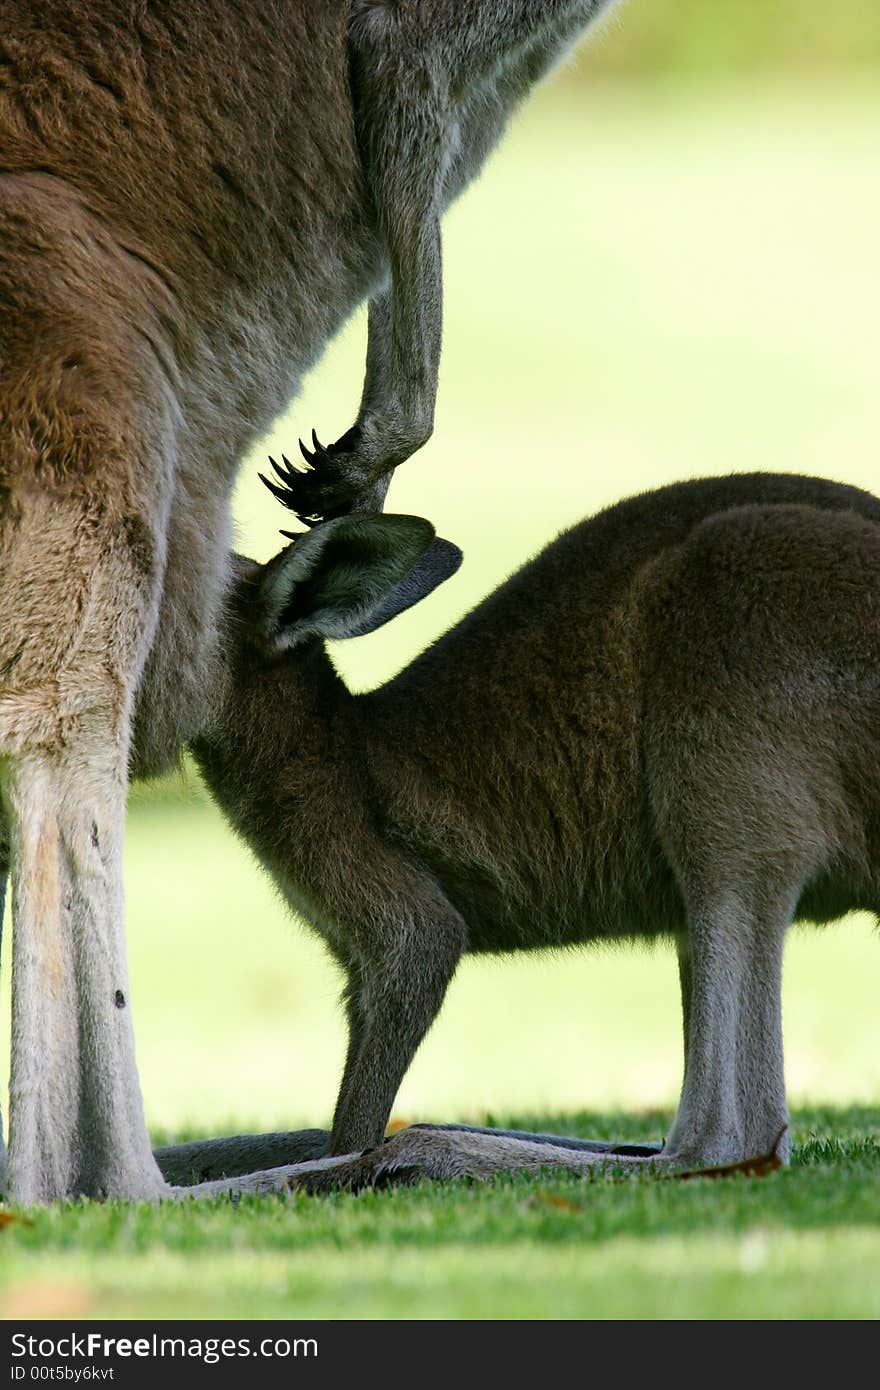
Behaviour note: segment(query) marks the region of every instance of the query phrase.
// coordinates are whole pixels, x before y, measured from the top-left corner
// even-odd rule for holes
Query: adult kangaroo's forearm
[[[299,446],[315,472],[303,475],[287,470],[285,478],[286,505],[293,506],[302,520],[310,523],[348,511],[353,496],[358,510],[381,510],[394,469],[425,443],[432,434],[442,338],[442,261],[439,205],[428,213],[425,209],[437,201],[438,190],[427,183],[413,190],[394,187],[401,166],[384,169],[380,158],[376,165],[375,185],[382,189],[381,204],[390,221],[381,226],[391,269],[389,286],[369,305],[367,362],[362,400],[355,425],[327,449],[314,437],[314,450]]]
[[[442,337],[442,263],[439,180],[429,172],[408,179],[402,178],[400,161],[386,162],[380,148],[370,160],[371,184],[377,191],[381,231],[390,264],[390,287],[370,305],[366,378],[358,425],[363,444],[376,461],[395,467],[419,448],[432,433]],[[422,133],[426,153],[421,168],[427,172],[437,164],[438,150],[430,131]]]
[[[431,10],[432,35],[419,46],[424,67],[399,71],[393,90],[394,111],[382,111],[372,100],[370,77],[365,74],[358,92],[362,154],[391,271],[389,291],[370,309],[366,391],[357,426],[365,436],[374,435],[374,450],[396,466],[424,444],[432,432],[441,352],[443,297],[441,222],[442,210],[472,181],[501,135],[513,109],[556,60],[599,6],[594,0],[578,4],[545,3],[449,6],[445,17]],[[438,53],[435,25],[445,18],[449,25],[446,47]],[[459,138],[449,146],[444,125],[455,122]],[[470,100],[456,96],[464,85],[474,91]],[[476,78],[482,70],[488,79],[482,84]],[[387,70],[388,58],[383,54],[382,71]],[[367,62],[376,63],[367,46]]]
[[[435,82],[430,74],[429,55],[396,42],[380,59],[372,47],[363,52],[355,46],[352,57],[359,148],[379,240],[388,269],[386,284],[370,303],[366,372],[360,409],[354,426],[330,446],[302,450],[314,473],[288,477],[289,500],[308,523],[355,508],[369,510],[380,508],[393,470],[419,449],[432,434],[441,348],[443,299],[441,226],[449,102],[451,97],[445,75]]]
[[[512,0],[508,3],[403,1],[400,5],[353,4],[349,41],[357,142],[389,280],[371,307],[365,389],[357,422],[333,444],[302,449],[312,471],[301,477],[288,470],[289,504],[308,525],[353,509],[370,510],[382,505],[391,471],[420,448],[432,434],[441,346],[443,285],[440,221],[444,209],[473,180],[502,134],[512,110],[602,7],[601,3]]]

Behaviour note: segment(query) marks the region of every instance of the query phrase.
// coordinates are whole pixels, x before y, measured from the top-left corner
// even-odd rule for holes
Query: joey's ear
[[[415,564],[396,586],[357,623],[347,635],[352,636],[364,635],[377,629],[424,598],[457,572],[462,562],[463,556],[461,550],[451,542],[435,536]]]
[[[429,521],[413,516],[356,513],[325,522],[302,535],[265,567],[260,587],[264,634],[276,651],[292,648],[312,636],[337,639],[362,635],[375,629],[420,600],[458,569],[462,556],[458,548],[436,537]]]

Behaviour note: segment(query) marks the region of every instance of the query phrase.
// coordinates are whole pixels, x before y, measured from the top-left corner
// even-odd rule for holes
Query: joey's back
[[[348,1153],[380,1142],[400,1079],[438,1010],[462,954],[572,945],[617,936],[675,934],[681,957],[687,1057],[706,1028],[728,1025],[727,996],[743,988],[746,1033],[758,1035],[778,1072],[781,1058],[778,1009],[782,933],[793,919],[827,922],[857,907],[880,911],[880,502],[850,487],[797,476],[745,475],[676,485],[620,504],[564,534],[391,682],[369,695],[351,696],[336,677],[320,638],[358,636],[418,600],[456,567],[452,548],[416,517],[340,518],[303,534],[264,568],[245,561],[232,595],[224,680],[217,692],[218,715],[195,746],[196,757],[226,813],[277,880],[290,905],[318,931],[345,972],[349,1046],[333,1124],[331,1152]],[[765,1067],[751,1062],[741,1089],[748,1118],[724,1116],[699,1146],[713,1160],[752,1149],[751,1124],[765,1145],[784,1128],[784,1099],[764,1085]],[[696,957],[709,930],[723,960],[722,1003],[703,1007],[704,975]],[[689,1105],[683,1101],[671,1151],[689,1153]],[[727,1038],[719,1055],[739,1058],[739,1044]],[[710,943],[710,978],[720,972]]]
[[[698,780],[690,801],[704,806],[708,787],[717,785],[724,815],[750,798],[764,768],[796,797],[815,793],[820,776],[815,755],[790,746],[795,696],[826,723],[837,718],[833,692],[816,674],[836,658],[850,665],[860,640],[875,687],[880,639],[872,634],[864,596],[850,606],[846,631],[830,618],[864,570],[849,551],[863,543],[875,554],[880,504],[868,494],[821,480],[784,475],[745,475],[680,484],[622,502],[563,534],[391,682],[368,695],[349,695],[317,639],[267,660],[251,609],[237,612],[229,646],[240,666],[226,684],[222,718],[196,749],[213,789],[247,840],[312,920],[368,914],[417,870],[466,922],[469,950],[503,950],[568,943],[596,937],[681,930],[684,909],[680,883],[658,808],[681,823],[678,788],[689,768]],[[823,772],[824,823],[839,817],[841,788]],[[764,799],[775,808],[767,836],[787,829],[777,786]],[[731,781],[729,763],[747,761],[752,737],[759,771]],[[305,600],[294,598],[281,617],[295,628]],[[856,529],[824,520],[834,511],[855,514]],[[290,548],[294,555],[320,543],[314,531]],[[780,768],[760,745],[777,739]],[[254,566],[253,591],[272,587]],[[791,541],[801,525],[803,555]],[[829,769],[840,763],[825,743]]]
[[[609,937],[674,933],[680,954],[686,1041],[685,1092],[669,1145],[676,1160],[720,1162],[776,1142],[786,1126],[779,1013],[781,942],[791,920],[829,921],[857,907],[880,913],[880,505],[870,495],[830,482],[793,476],[743,475],[676,485],[620,504],[564,534],[391,682],[369,695],[351,696],[337,679],[319,637],[358,636],[417,600],[451,571],[448,546],[417,518],[385,516],[329,522],[301,537],[265,567],[250,565],[234,592],[220,713],[194,750],[216,795],[296,908],[318,931],[345,972],[349,1047],[333,1124],[332,1153],[379,1144],[400,1079],[438,1010],[462,953],[571,945]],[[743,1063],[716,1120],[711,1104],[689,1099],[702,1037],[714,1030],[724,1035],[715,1056]]]
[[[607,934],[677,930],[682,922],[682,896],[658,833],[654,790],[645,771],[645,730],[662,699],[664,718],[691,701],[699,712],[734,699],[756,726],[775,717],[767,709],[784,700],[804,654],[785,633],[812,613],[826,647],[836,627],[796,581],[787,593],[767,567],[797,564],[796,553],[768,554],[763,575],[759,563],[740,561],[749,576],[725,574],[722,548],[715,591],[695,569],[680,572],[679,549],[708,519],[737,507],[789,506],[851,511],[880,526],[880,503],[870,495],[838,484],[790,475],[743,475],[679,484],[623,502],[570,530],[517,573],[387,686],[356,702],[388,834],[425,858],[472,928],[476,949],[571,941]],[[812,578],[831,605],[844,602],[858,568],[851,556],[835,556],[841,537],[831,528],[824,570]],[[752,589],[775,591],[780,601],[761,627],[750,607]],[[861,601],[849,617],[873,656],[879,651]],[[760,526],[753,537],[736,537],[743,555],[762,556]],[[822,551],[806,527],[804,565],[822,564]],[[733,691],[724,662],[737,666],[743,688]],[[674,693],[661,694],[659,672]],[[835,702],[825,693],[826,716]]]

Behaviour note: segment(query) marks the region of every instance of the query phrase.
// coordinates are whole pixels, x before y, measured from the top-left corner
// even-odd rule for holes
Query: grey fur
[[[397,1166],[432,1173],[485,1173],[562,1161],[574,1168],[609,1160],[560,1140],[549,1147],[518,1136],[411,1131],[378,1148],[397,1088],[464,951],[503,951],[662,935],[678,940],[682,960],[685,1072],[679,1111],[659,1163],[668,1166],[726,1164],[789,1147],[779,1008],[783,938],[792,919],[827,922],[854,908],[880,909],[880,502],[855,488],[794,475],[739,475],[676,485],[623,502],[563,535],[387,686],[364,696],[348,694],[316,639],[277,660],[262,643],[268,602],[277,621],[280,573],[295,573],[296,544],[265,571],[245,560],[233,593],[217,719],[193,745],[202,772],[227,815],[348,974],[349,1051],[333,1124],[331,1154],[377,1151],[349,1168],[321,1163],[305,1184],[369,1180]]]
[[[383,249],[385,273],[369,304],[367,362],[360,409],[354,425],[330,447],[301,448],[313,471],[290,476],[287,503],[308,524],[356,505],[381,508],[393,469],[425,443],[433,429],[442,329],[441,214],[472,181],[503,134],[513,110],[613,0],[358,0],[353,0],[350,29],[351,65],[358,144]]]
[[[155,1149],[155,1157],[167,1182],[186,1188],[221,1179],[245,1177],[266,1170],[312,1163],[329,1155],[330,1131],[315,1129],[201,1140]],[[646,1157],[660,1152],[661,1145],[620,1145],[608,1142],[567,1138],[553,1135],[512,1130],[508,1131],[457,1124],[444,1124],[416,1127],[441,1136],[473,1135],[483,1136],[492,1140],[506,1139],[557,1148],[562,1147],[577,1152],[606,1155],[642,1153]]]
[[[3,826],[0,822],[0,956],[2,956],[3,929],[8,881],[8,850],[3,837]],[[7,1156],[3,1128],[2,1108],[0,1108],[0,1193],[6,1192]]]
[[[4,0],[0,41],[0,361],[0,798],[11,841],[15,915],[9,1191],[17,1201],[45,1201],[71,1194],[152,1197],[167,1190],[150,1152],[137,1076],[129,997],[122,909],[122,831],[126,777],[162,772],[203,724],[229,564],[229,500],[238,462],[294,396],[303,375],[363,298],[374,297],[359,444],[298,481],[297,508],[310,515],[344,509],[376,504],[392,468],[426,436],[432,417],[440,318],[437,213],[474,175],[539,68],[593,16],[583,2],[354,4],[341,0],[286,0],[230,5],[224,0]]]

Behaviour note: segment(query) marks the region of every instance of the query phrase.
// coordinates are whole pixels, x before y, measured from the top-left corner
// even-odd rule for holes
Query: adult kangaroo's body
[[[733,1163],[788,1146],[781,1027],[781,959],[791,920],[825,922],[854,909],[880,910],[880,501],[836,482],[786,475],[743,475],[678,484],[625,501],[563,534],[387,685],[352,696],[335,672],[319,638],[356,635],[419,597],[451,571],[450,548],[416,517],[343,517],[300,537],[265,568],[242,561],[234,588],[215,717],[193,747],[216,799],[296,908],[314,925],[347,975],[349,1050],[333,1124],[331,1152],[377,1151],[308,1181],[362,1181],[401,1168],[438,1175],[564,1162],[575,1168],[598,1161],[557,1139],[553,1150],[520,1136],[414,1130],[379,1148],[396,1091],[463,955],[662,935],[674,937],[680,949],[686,1068],[679,1112],[659,1163],[682,1166]]]
[[[0,777],[14,884],[15,923],[9,1193],[23,1202],[76,1193],[152,1196],[164,1190],[147,1141],[134,1059],[122,922],[120,855],[126,775],[163,770],[203,721],[228,553],[228,501],[238,459],[296,391],[301,376],[361,298],[371,294],[370,349],[358,440],[321,458],[324,469],[297,484],[300,511],[382,502],[389,471],[429,433],[439,342],[439,259],[435,223],[440,210],[478,168],[516,100],[600,5],[386,5],[329,0],[274,0],[256,5],[160,0],[5,0],[0,17]]]

